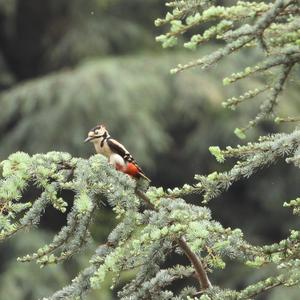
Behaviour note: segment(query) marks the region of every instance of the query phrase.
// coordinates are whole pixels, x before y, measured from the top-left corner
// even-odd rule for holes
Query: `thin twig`
[[[211,283],[206,272],[200,259],[190,248],[187,243],[184,237],[182,237],[178,239],[178,241],[179,245],[194,267],[197,275],[197,278],[201,287],[201,291],[212,287]]]
[[[189,260],[194,267],[196,272],[196,276],[200,286],[201,290],[202,291],[212,287],[211,283],[200,259],[191,249],[188,245],[184,237],[183,236],[178,239],[178,244]],[[136,195],[144,201],[150,209],[157,211],[157,210],[151,202],[149,198],[141,191],[137,189],[136,191]]]

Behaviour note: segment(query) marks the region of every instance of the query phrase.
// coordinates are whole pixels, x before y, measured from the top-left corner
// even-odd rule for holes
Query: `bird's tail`
[[[150,182],[151,182],[151,178],[150,180],[144,173],[140,171],[138,174],[138,178],[142,178]]]
[[[142,170],[135,161],[131,162],[128,162],[126,166],[126,169],[121,171],[127,174],[138,179],[142,178],[150,182],[152,181],[146,176]]]

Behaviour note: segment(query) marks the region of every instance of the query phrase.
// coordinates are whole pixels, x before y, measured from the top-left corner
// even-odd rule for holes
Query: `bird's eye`
[[[98,134],[99,132],[99,130],[95,130],[95,133]]]

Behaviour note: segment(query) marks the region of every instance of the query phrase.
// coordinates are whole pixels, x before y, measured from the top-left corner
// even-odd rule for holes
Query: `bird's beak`
[[[84,141],[84,143],[86,143],[90,141],[91,139],[92,141],[92,137],[87,137]]]
[[[84,141],[84,143],[86,143],[90,141],[95,137],[93,132],[89,132],[88,136]]]

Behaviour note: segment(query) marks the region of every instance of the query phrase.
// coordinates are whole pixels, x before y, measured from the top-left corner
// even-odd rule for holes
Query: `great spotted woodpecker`
[[[111,138],[107,130],[104,125],[98,125],[89,131],[88,136],[84,142],[93,142],[96,152],[103,155],[107,157],[109,162],[114,166],[114,168],[131,176],[138,179],[143,178],[149,181],[150,180],[144,173],[127,149],[120,143],[116,140]]]

